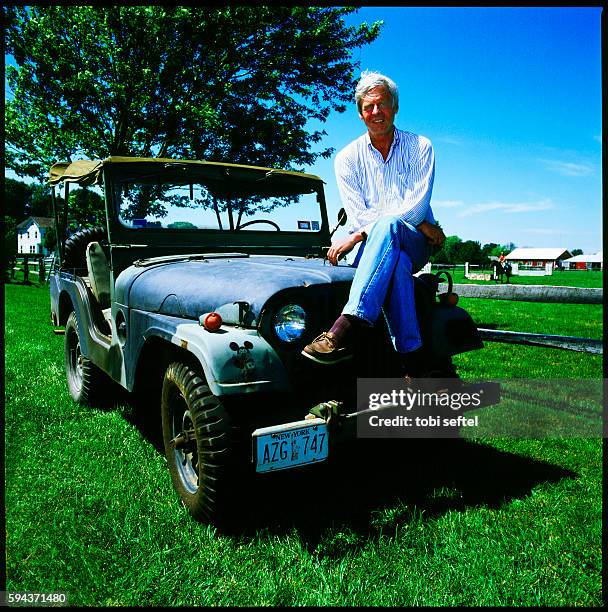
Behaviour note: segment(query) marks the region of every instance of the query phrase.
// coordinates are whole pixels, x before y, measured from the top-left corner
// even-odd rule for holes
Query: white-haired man
[[[352,357],[351,347],[353,335],[359,325],[374,325],[383,307],[389,332],[396,351],[403,354],[411,353],[422,345],[415,310],[413,280],[412,276],[428,262],[433,246],[441,246],[446,238],[435,222],[430,204],[435,168],[433,148],[429,139],[395,128],[394,119],[398,109],[398,88],[391,79],[377,72],[364,72],[356,88],[355,98],[360,118],[366,124],[367,132],[340,151],[335,158],[335,172],[340,195],[350,221],[350,236],[333,244],[328,251],[328,259],[333,266],[359,242],[363,241],[353,265],[357,267],[347,304],[330,330],[322,333],[301,351],[303,355],[321,364],[332,364]]]

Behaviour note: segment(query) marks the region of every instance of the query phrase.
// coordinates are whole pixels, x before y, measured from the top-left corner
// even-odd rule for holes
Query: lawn
[[[6,477],[7,591],[66,591],[71,605],[91,606],[296,605],[401,606],[424,605],[601,606],[601,536],[602,442],[597,438],[446,440],[360,440],[345,447],[325,465],[307,471],[279,473],[260,480],[243,506],[243,532],[227,535],[191,520],[173,492],[165,458],[136,425],[130,404],[84,408],[73,404],[67,392],[63,367],[63,336],[53,334],[49,319],[48,287],[6,285],[5,445]],[[466,378],[480,376],[602,378],[601,358],[567,351],[488,343],[484,350],[456,357],[459,370]],[[477,319],[506,329],[601,337],[602,306],[521,304],[470,299],[462,302]]]
[[[602,287],[603,279],[603,271],[582,270],[576,271],[565,270],[567,271],[555,271],[551,276],[511,276],[510,280],[510,284],[519,285],[552,285],[557,286],[592,287]],[[464,276],[464,268],[461,266],[456,268],[454,272],[448,270],[452,276],[455,283],[492,284],[496,284],[496,281],[483,281],[466,279]],[[471,268],[471,272],[479,272],[490,273],[489,269],[479,270],[476,268]],[[432,273],[438,270],[437,266],[432,266]],[[506,276],[503,281],[506,283]]]

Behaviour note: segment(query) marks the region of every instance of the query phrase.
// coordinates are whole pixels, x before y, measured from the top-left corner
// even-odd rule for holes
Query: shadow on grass
[[[337,531],[354,532],[353,546],[358,546],[358,536],[376,536],[394,533],[397,527],[419,519],[430,520],[449,511],[481,506],[497,508],[510,500],[527,496],[536,485],[578,476],[575,472],[544,462],[516,455],[463,439],[351,439],[330,450],[330,459],[325,463],[299,470],[288,470],[271,474],[252,475],[250,482],[243,484],[242,495],[243,503],[220,531],[225,535],[247,540],[258,538],[261,533],[283,536],[295,529],[306,547],[314,551],[322,540],[327,540],[327,535]],[[122,414],[160,454],[164,454],[160,424],[142,417],[135,405]],[[342,556],[350,546],[341,540],[336,547],[323,545],[324,554]]]
[[[391,439],[387,440],[355,440],[344,444],[329,462],[300,471],[289,471],[257,477],[249,493],[246,524],[242,520],[233,533],[248,538],[261,529],[271,534],[284,534],[294,527],[309,548],[314,549],[327,531],[336,528],[350,530],[360,535],[377,535],[394,532],[397,526],[405,524],[419,516],[426,521],[452,510],[462,510],[474,506],[498,507],[511,499],[524,497],[539,483],[556,482],[564,478],[577,477],[574,472],[544,462],[522,457],[461,439]],[[345,549],[342,543],[338,549],[342,555]]]

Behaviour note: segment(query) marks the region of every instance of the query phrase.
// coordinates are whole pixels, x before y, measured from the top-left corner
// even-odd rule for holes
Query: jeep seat
[[[87,245],[86,252],[86,261],[91,289],[93,294],[99,303],[102,309],[106,309],[110,307],[110,271],[108,262],[105,253],[98,242],[92,242]]]

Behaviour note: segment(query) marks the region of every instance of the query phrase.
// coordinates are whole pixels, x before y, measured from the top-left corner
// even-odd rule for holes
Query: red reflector
[[[221,328],[222,322],[222,318],[218,313],[214,312],[209,312],[211,313],[206,313],[199,318],[200,322],[204,328],[208,331],[216,331]]]
[[[459,299],[457,294],[452,292],[448,293],[443,293],[438,296],[441,304],[445,306],[456,306]]]

